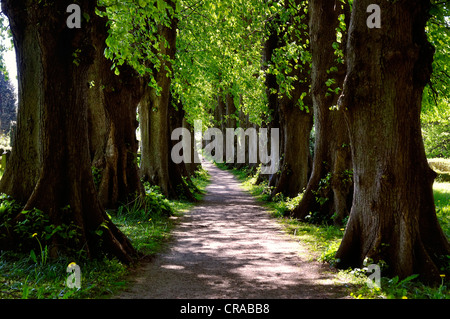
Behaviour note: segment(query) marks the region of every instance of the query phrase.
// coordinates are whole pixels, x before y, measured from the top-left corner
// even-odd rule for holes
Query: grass
[[[442,278],[442,284],[438,287],[429,287],[415,280],[416,275],[401,281],[397,278],[381,278],[381,288],[370,288],[367,284],[366,269],[337,270],[333,268],[334,257],[342,239],[344,229],[333,225],[314,224],[290,218],[288,212],[294,208],[302,198],[302,193],[294,198],[287,198],[278,193],[274,198],[270,198],[270,191],[266,182],[256,185],[256,172],[245,169],[238,170],[233,168],[229,170],[242,182],[243,188],[260,200],[277,220],[284,226],[285,231],[294,237],[296,241],[300,241],[308,250],[307,258],[330,264],[330,271],[336,271],[336,281],[348,285],[349,295],[357,299],[367,298],[372,299],[382,298],[387,299],[450,299],[450,290],[447,283]],[[450,182],[435,182],[433,187],[434,191],[437,216],[443,230],[450,240]],[[224,164],[216,164],[219,168],[228,169]]]
[[[66,286],[66,282],[68,275],[67,266],[74,261],[63,257],[48,262],[44,264],[35,261],[29,256],[23,254],[11,252],[3,252],[0,256],[0,299],[57,299],[80,298],[102,298],[112,293],[120,287],[124,285],[123,277],[127,274],[127,269],[115,259],[92,260],[88,262],[79,262],[82,273],[81,281],[82,289],[70,289]]]
[[[437,216],[440,223],[444,232],[449,239],[450,237],[450,182],[435,182],[433,186],[435,201]]]
[[[56,259],[47,258],[47,247],[42,247],[39,252],[21,253],[9,251],[0,252],[0,299],[79,299],[93,299],[108,298],[113,294],[127,285],[127,278],[132,268],[127,267],[114,258],[106,258],[95,260],[75,260],[63,257]],[[153,255],[163,250],[171,239],[171,231],[176,224],[179,217],[185,212],[191,209],[195,204],[184,200],[168,200],[160,193],[158,188],[145,185],[147,195],[144,202],[139,202],[135,200],[120,207],[116,210],[108,212],[112,220],[128,237],[137,251],[147,256]],[[81,289],[67,288],[66,281],[68,277],[67,266],[74,261],[81,267]],[[194,179],[192,186],[201,191],[194,194],[199,200],[208,182],[209,177],[206,171],[200,170]]]

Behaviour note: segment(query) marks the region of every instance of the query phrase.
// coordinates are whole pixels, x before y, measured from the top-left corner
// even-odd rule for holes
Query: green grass
[[[9,251],[0,253],[0,299],[69,299],[86,298],[91,299],[108,298],[119,290],[126,287],[130,268],[124,265],[114,258],[106,258],[95,260],[75,260],[63,257],[56,259],[48,258],[46,249],[44,246],[39,252],[21,253]],[[138,252],[150,256],[162,251],[170,240],[172,230],[181,215],[193,207],[196,203],[180,200],[168,200],[162,196],[158,189],[147,184],[145,186],[147,195],[144,202],[133,201],[120,207],[114,211],[107,211],[112,220],[128,237]],[[67,267],[72,262],[76,262],[81,268],[81,289],[72,289],[67,287],[66,282],[68,276]],[[200,199],[209,179],[208,172],[201,170],[193,180],[193,186],[200,190],[195,196]]]
[[[366,298],[371,299],[376,298],[397,299],[450,299],[450,291],[447,283],[443,283],[438,287],[429,287],[412,278],[408,278],[402,281],[397,278],[381,278],[381,289],[368,287],[366,273],[364,269],[337,270],[333,268],[335,260],[334,256],[340,244],[345,229],[330,225],[308,223],[291,218],[288,213],[301,201],[302,193],[294,198],[287,198],[279,194],[273,198],[270,197],[270,190],[265,182],[255,186],[256,177],[255,173],[246,169],[238,170],[233,168],[229,170],[242,182],[243,188],[256,197],[284,227],[285,231],[294,237],[296,241],[301,242],[307,249],[307,259],[315,260],[329,264],[332,271],[336,271],[336,281],[349,287],[349,295],[354,298]],[[437,216],[444,232],[450,240],[450,182],[435,182],[434,189]],[[217,164],[222,170],[227,167],[222,164]]]
[[[0,299],[57,299],[80,298],[102,298],[114,292],[125,283],[123,279],[127,273],[127,269],[115,259],[92,260],[88,262],[78,262],[81,269],[81,289],[69,289],[66,285],[66,281],[68,276],[67,267],[73,260],[62,257],[54,260],[48,260],[45,264],[35,261],[29,256],[23,254],[11,252],[3,252],[0,256]]]
[[[440,223],[444,232],[449,239],[450,237],[450,182],[435,182],[433,186],[435,201],[437,216]]]

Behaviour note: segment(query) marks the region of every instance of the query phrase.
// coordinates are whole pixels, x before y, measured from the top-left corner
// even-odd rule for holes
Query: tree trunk
[[[154,88],[149,89],[144,99],[140,104],[139,109],[141,136],[141,177],[145,180],[160,187],[163,194],[169,197],[177,197],[176,185],[171,182],[169,171],[170,150],[169,113],[170,87],[171,79],[167,75],[166,66],[170,68],[172,67],[168,61],[163,61],[160,70],[155,71],[155,79],[161,90],[158,95]],[[160,43],[160,50],[163,55],[168,55],[172,60],[175,56],[176,34],[176,22],[174,19],[171,27],[159,26],[161,38],[165,38],[169,46],[167,47],[162,43]]]
[[[328,221],[333,217],[334,224],[340,224],[343,218],[348,215],[350,209],[351,187],[351,160],[348,134],[342,110],[330,110],[337,102],[338,95],[330,91],[343,83],[345,71],[345,66],[336,62],[336,57],[332,48],[337,35],[329,30],[336,30],[339,23],[338,17],[342,12],[347,14],[347,10],[343,9],[332,2],[323,0],[311,0],[309,4],[310,16],[310,43],[312,56],[311,87],[314,111],[315,135],[314,157],[311,176],[301,201],[292,213],[295,218],[303,219],[312,213],[315,221]],[[335,79],[335,84],[328,87],[325,83],[331,78]],[[333,72],[328,71],[333,67],[338,69]]]
[[[15,13],[24,10],[36,13],[38,24],[32,24],[35,34],[33,47],[41,49],[36,52],[38,67],[42,72],[42,80],[39,84],[42,94],[40,128],[40,142],[42,154],[42,166],[39,177],[32,193],[27,200],[24,210],[36,207],[47,214],[51,223],[56,226],[73,223],[77,228],[77,238],[66,240],[56,235],[52,237],[50,252],[52,256],[69,248],[86,251],[88,256],[95,256],[106,252],[114,255],[124,262],[130,263],[135,251],[128,240],[109,219],[99,201],[96,192],[92,175],[89,147],[87,117],[88,104],[86,97],[88,93],[88,76],[94,55],[93,37],[97,36],[93,31],[93,24],[97,17],[95,13],[95,3],[85,0],[79,3],[85,13],[89,14],[90,22],[83,23],[83,29],[69,29],[66,24],[66,8],[72,3],[68,1],[48,2],[39,5],[34,1],[3,1],[8,10],[9,18],[13,21],[20,19]],[[30,48],[19,44],[20,57]],[[19,20],[25,25],[29,25],[33,20]],[[19,135],[17,141],[27,138]],[[20,38],[14,40],[22,44]],[[23,74],[19,64],[19,74]],[[17,143],[17,148],[24,147]],[[20,89],[26,90],[27,86]]]
[[[312,125],[312,114],[302,110],[291,100],[290,101],[280,102],[280,106],[282,117],[284,147],[278,180],[272,194],[282,193],[286,196],[295,197],[305,188],[308,182],[308,173],[309,167],[308,163],[311,157],[309,149],[309,138]]]
[[[191,201],[197,201],[193,194],[190,188],[196,189],[195,185],[191,182],[190,176],[187,170],[185,162],[183,161],[177,165],[170,157],[169,160],[169,175],[172,185],[174,185],[177,191],[177,198],[187,199]],[[172,133],[175,129],[183,127],[183,120],[185,112],[184,111],[181,102],[175,108],[171,97],[169,104],[169,128]],[[172,148],[179,142],[171,140],[170,147]],[[194,141],[193,135],[191,141],[191,147]]]
[[[217,99],[217,104],[214,110],[214,127],[217,128],[224,134],[227,126],[227,122],[226,117],[227,113],[226,96],[221,85],[218,90]],[[223,156],[222,160],[226,163],[226,143],[224,137],[222,144],[222,152]],[[211,155],[215,155],[216,150],[215,148]],[[219,73],[219,78],[221,76]],[[209,141],[212,142],[213,140]]]
[[[171,140],[171,129],[182,126],[182,119],[176,113],[171,101],[171,95],[170,88],[171,80],[165,67],[172,68],[169,61],[167,60],[162,62],[161,70],[155,70],[155,78],[160,90],[158,94],[154,88],[148,90],[148,94],[140,104],[139,109],[141,128],[141,144],[142,148],[141,153],[141,177],[154,185],[159,185],[164,195],[171,198],[186,198],[190,200],[195,200],[186,183],[183,178],[184,167],[181,169],[171,158],[171,147],[174,145]],[[173,18],[171,27],[160,26],[160,36],[168,42],[167,48],[161,41],[160,46],[160,51],[163,55],[167,55],[170,59],[174,59],[176,48],[177,20]],[[170,2],[171,6],[175,6],[174,2]],[[171,124],[171,118],[176,121]]]
[[[339,261],[339,267],[360,267],[366,257],[376,262],[383,260],[388,266],[386,275],[403,278],[418,273],[423,281],[440,283],[440,266],[448,266],[443,257],[450,254],[450,246],[436,218],[432,186],[436,175],[428,166],[421,134],[420,115],[423,89],[430,77],[434,50],[426,38],[425,25],[429,17],[430,2],[425,0],[383,2],[381,30],[368,28],[366,8],[374,1],[368,0],[354,0],[347,49],[348,70],[339,106],[343,109],[350,133],[354,172],[354,197],[349,221],[340,247],[336,256]]]
[[[265,85],[269,113],[263,120],[262,127],[268,127],[268,132],[272,128],[279,128],[281,140],[279,144],[280,149],[283,149],[283,127],[280,127],[279,109],[278,104],[279,100],[278,98],[279,86],[275,74],[268,72],[274,50],[278,47],[279,43],[278,31],[275,22],[278,18],[266,24],[268,36],[262,49],[262,70],[266,72]],[[277,174],[268,175],[259,173],[255,183],[260,184],[264,181],[268,181],[269,186],[274,186],[277,180]]]
[[[257,148],[257,145],[250,145],[251,141],[252,142],[250,138],[244,135],[244,139],[238,143],[245,143],[245,147],[244,152],[246,155],[244,163],[236,163],[236,168],[241,169],[246,166],[247,168],[252,169],[257,166],[257,163],[250,163],[250,155],[249,157],[250,152],[256,152]],[[239,127],[245,130],[254,126],[250,123],[249,118],[249,114],[246,114],[243,108],[242,97],[241,93],[239,100],[239,105],[240,104],[238,120],[239,122]],[[257,141],[254,141],[254,144],[257,143]]]
[[[292,70],[289,75],[298,77],[294,83],[294,87],[289,97],[286,93],[278,102],[280,121],[280,128],[282,132],[281,144],[283,148],[280,169],[272,195],[280,193],[290,197],[295,197],[307,186],[308,180],[308,174],[310,157],[309,144],[310,133],[312,126],[312,104],[311,97],[309,93],[310,79],[310,67],[308,61],[299,61],[297,68]],[[295,30],[295,33],[290,36],[289,42],[293,41],[307,46],[307,40],[309,40],[309,35],[307,31],[302,29],[302,24],[306,22],[308,17],[302,7],[302,11],[296,11],[296,15],[291,17],[290,22]],[[302,109],[299,104],[302,93],[307,93],[302,102]],[[304,21],[298,20],[301,15],[305,16]],[[296,7],[300,2],[296,1]],[[284,4],[288,7],[290,3]]]
[[[110,63],[103,61],[106,67],[104,77],[105,97],[106,109],[111,122],[111,127],[105,152],[105,166],[103,167],[102,178],[98,190],[100,199],[103,205],[107,207],[114,207],[120,202],[125,203],[130,197],[144,196],[144,190],[140,179],[137,161],[137,154],[139,143],[136,137],[136,131],[138,124],[136,118],[137,106],[142,97],[143,87],[143,82],[136,72],[126,65],[120,67],[120,77],[116,76],[111,70]]]
[[[237,128],[237,124],[236,105],[235,105],[233,93],[228,92],[225,98],[226,112],[226,116],[227,122],[226,120],[225,130],[221,132],[223,132],[225,148],[224,159],[227,164],[231,167],[236,166],[237,158],[237,139],[235,135],[231,136],[231,141],[228,141],[228,136],[226,133],[226,129],[229,128],[233,129],[233,131]],[[232,152],[227,152],[225,146],[229,144],[233,146]]]
[[[188,129],[191,135],[191,154],[190,163],[185,163],[186,170],[189,176],[193,176],[197,170],[201,168],[201,160],[199,156],[196,151],[194,137],[195,132],[191,124],[187,121],[185,117],[183,117],[182,123],[182,127]]]
[[[137,161],[138,142],[136,136],[137,123],[136,118],[137,105],[142,97],[144,86],[143,79],[127,65],[120,66],[120,75],[118,76],[111,70],[112,62],[106,59],[103,54],[106,47],[105,43],[107,35],[106,19],[96,18],[94,26],[94,31],[98,36],[93,39],[96,50],[93,64],[89,70],[89,98],[88,121],[90,149],[92,164],[99,172],[96,182],[100,201],[104,207],[111,208],[116,207],[119,202],[125,203],[129,197],[143,195],[144,191],[139,176]]]
[[[17,125],[14,145],[5,171],[0,182],[0,191],[9,195],[23,203],[27,201],[35,186],[40,173],[42,161],[40,133],[41,110],[43,102],[43,95],[42,88],[39,84],[43,81],[43,71],[39,60],[41,49],[37,40],[38,35],[35,25],[39,23],[40,16],[36,8],[31,8],[31,1],[20,1],[2,1],[2,10],[8,16],[16,53],[17,67],[20,71],[18,81],[18,106]],[[31,10],[24,10],[25,6],[29,6]]]
[[[164,195],[169,196],[173,195],[174,191],[170,185],[169,172],[169,165],[168,160],[170,155],[169,150],[170,141],[168,139],[169,130],[168,123],[168,96],[157,96],[154,89],[150,89],[149,93],[139,105],[139,113],[141,133],[141,162],[140,173],[143,180],[148,181],[152,184],[160,186]],[[157,83],[163,87],[162,95],[168,95],[168,85],[161,85],[161,81]]]

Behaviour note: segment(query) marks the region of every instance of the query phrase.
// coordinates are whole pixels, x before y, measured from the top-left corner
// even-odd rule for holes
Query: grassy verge
[[[0,252],[0,299],[31,299],[107,298],[126,285],[126,276],[130,273],[130,269],[114,258],[105,258],[97,260],[74,260],[63,257],[56,259],[48,259],[46,247],[42,247],[39,251],[27,253],[20,253],[8,251]],[[178,217],[193,207],[194,203],[182,200],[175,201],[164,198],[156,187],[145,185],[147,195],[143,202],[134,201],[120,207],[116,210],[108,212],[112,220],[128,237],[136,249],[145,256],[153,255],[163,250],[171,237],[171,231],[176,224]],[[68,288],[66,282],[68,276],[67,267],[71,262],[75,262],[80,266],[81,274],[81,289]],[[203,170],[198,172],[191,187],[198,190],[195,195],[199,200],[208,182],[208,173]]]
[[[294,198],[287,198],[279,194],[273,198],[269,197],[270,191],[266,182],[255,184],[256,180],[255,172],[244,169],[229,169],[241,181],[244,188],[262,202],[279,222],[283,225],[286,232],[305,245],[309,253],[308,259],[330,264],[330,270],[336,271],[333,267],[335,253],[339,246],[345,229],[331,225],[315,224],[299,221],[288,216],[290,211],[301,201],[301,194]],[[450,299],[450,289],[444,282],[438,287],[429,287],[417,281],[414,276],[401,281],[396,278],[381,278],[381,289],[375,288],[369,288],[365,269],[338,270],[336,280],[341,283],[345,282],[349,288],[349,293],[353,298],[420,299]],[[435,200],[438,218],[446,235],[450,240],[450,182],[435,182],[434,187]],[[226,169],[225,165],[217,164],[221,169]]]

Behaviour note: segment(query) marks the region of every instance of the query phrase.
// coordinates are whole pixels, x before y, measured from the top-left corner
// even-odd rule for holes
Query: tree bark
[[[218,128],[224,135],[226,129],[227,123],[226,116],[227,114],[226,95],[224,92],[222,87],[220,86],[218,90],[217,99],[217,104],[214,110],[214,127]],[[222,146],[223,162],[226,162],[226,147],[225,136],[222,143]],[[215,155],[216,150],[215,149],[212,155]],[[221,76],[219,73],[219,80]]]
[[[225,151],[224,156],[224,160],[230,167],[234,167],[236,165],[237,157],[237,153],[236,151],[237,147],[235,135],[231,136],[231,141],[228,141],[228,136],[226,133],[226,128],[231,128],[235,130],[237,126],[236,113],[236,106],[234,102],[234,97],[232,92],[228,92],[225,96],[226,116],[226,121],[225,130],[223,131],[224,141],[224,147]],[[227,144],[233,145],[233,152],[229,154],[226,149]]]
[[[283,129],[284,150],[282,154],[282,158],[278,180],[272,192],[272,195],[282,193],[286,196],[295,197],[302,192],[308,182],[309,163],[311,156],[309,148],[309,138],[312,125],[312,114],[300,109],[295,103],[295,97],[294,100],[280,102],[280,112],[282,115],[282,120],[281,125]]]
[[[170,80],[162,78],[158,82],[162,89],[161,96],[157,96],[155,89],[150,89],[148,93],[141,102],[139,106],[139,112],[141,135],[141,162],[140,173],[142,179],[160,187],[164,195],[171,196],[176,194],[170,182],[169,173],[169,163],[168,161],[170,154],[169,150],[170,142],[168,138],[169,131],[168,120],[169,85],[161,82],[167,82]]]
[[[277,175],[277,180],[274,188],[272,192],[272,196],[280,193],[290,197],[296,197],[307,186],[308,180],[309,163],[311,156],[309,149],[309,141],[313,120],[311,111],[312,107],[312,100],[309,92],[310,80],[310,67],[308,61],[300,61],[296,68],[293,69],[289,76],[296,76],[293,89],[289,97],[286,93],[278,102],[279,114],[280,118],[281,140],[281,146],[283,147],[280,171]],[[298,17],[304,14],[306,22],[308,18],[307,14],[303,10],[296,12],[296,15],[291,17],[290,22],[293,26],[296,32],[290,36],[289,42],[294,41],[306,45],[309,39],[309,35],[307,31],[302,29],[301,25],[304,21],[298,21]],[[302,101],[303,105],[301,108],[298,102],[303,93],[307,94]],[[301,4],[296,0],[295,5]],[[284,5],[288,6],[291,4],[287,3]]]
[[[109,252],[128,264],[136,253],[129,241],[109,219],[97,197],[91,170],[87,118],[88,103],[86,97],[88,93],[89,69],[92,65],[95,49],[93,45],[94,31],[93,24],[97,18],[95,11],[95,2],[84,0],[79,3],[85,13],[89,14],[91,22],[85,22],[82,29],[69,29],[66,24],[66,8],[72,3],[68,1],[48,2],[39,5],[34,1],[14,1],[3,2],[8,9],[9,18],[15,22],[22,17],[14,14],[24,10],[35,13],[38,23],[33,25],[31,20],[19,21],[25,25],[32,25],[34,30],[33,47],[39,48],[34,59],[42,73],[41,81],[39,85],[42,93],[42,105],[38,105],[41,116],[39,124],[42,165],[36,184],[25,205],[25,210],[37,208],[48,214],[50,222],[55,226],[73,223],[77,228],[77,238],[66,240],[56,235],[52,237],[50,252],[53,257],[68,248],[86,251],[87,256],[91,257]],[[21,56],[31,48],[18,45]],[[27,140],[25,136],[18,136],[17,141]],[[23,147],[20,143],[16,143],[17,148]],[[23,74],[19,64],[19,75]],[[16,42],[21,43],[21,38],[17,38]],[[28,87],[21,87],[23,91]]]
[[[385,275],[403,278],[418,273],[423,281],[440,283],[440,266],[448,266],[441,257],[450,254],[450,246],[436,218],[432,187],[435,175],[428,165],[421,134],[420,115],[423,89],[430,79],[434,49],[428,41],[425,31],[425,25],[429,17],[430,1],[424,0],[382,2],[382,29],[369,29],[366,23],[367,15],[366,10],[373,0],[354,0],[347,49],[348,71],[339,105],[344,112],[350,134],[354,173],[354,197],[349,221],[340,247],[336,255],[342,268],[361,266],[365,257],[377,262],[382,260],[389,265]]]
[[[136,118],[138,104],[141,99],[143,90],[143,82],[136,72],[126,65],[120,67],[120,78],[111,72],[110,63],[104,61],[106,73],[104,77],[106,110],[111,121],[111,126],[105,151],[105,166],[103,167],[102,178],[98,190],[100,200],[105,207],[114,207],[119,203],[124,203],[131,197],[144,196],[144,190],[140,179],[137,161],[137,154],[139,146],[139,142],[136,138],[136,131],[138,124]]]
[[[172,68],[170,61],[164,60],[159,70],[155,70],[155,79],[160,89],[159,94],[153,87],[149,90],[140,105],[139,110],[141,134],[141,177],[152,184],[160,187],[164,195],[171,198],[178,198],[177,186],[181,176],[178,170],[170,171],[174,164],[170,157],[171,136],[169,119],[170,113],[170,88],[171,80],[165,67]],[[173,60],[175,56],[176,46],[177,20],[173,18],[171,27],[159,26],[159,32],[161,37],[167,41],[168,45],[167,47],[162,43],[160,43],[160,51],[162,55],[166,55]],[[176,5],[172,2],[170,2],[172,6]]]
[[[268,127],[268,132],[272,128],[280,128],[280,137],[284,137],[283,131],[283,127],[280,126],[278,99],[279,86],[277,82],[276,75],[270,72],[268,72],[274,50],[279,46],[279,40],[276,22],[280,19],[278,17],[266,24],[268,36],[262,49],[262,70],[266,72],[265,83],[266,92],[269,114],[267,114],[263,121],[262,127]],[[268,175],[259,173],[255,183],[260,184],[264,181],[268,181],[269,186],[274,186],[277,180],[277,174]],[[283,149],[283,139],[280,140],[280,149]]]
[[[95,49],[93,64],[89,70],[89,95],[88,124],[90,148],[92,164],[100,173],[97,187],[99,199],[103,206],[107,208],[114,208],[120,203],[125,203],[130,196],[144,196],[144,190],[139,175],[137,161],[138,142],[136,138],[137,123],[136,118],[137,106],[142,97],[144,90],[144,80],[132,68],[125,64],[119,67],[120,75],[116,76],[111,69],[112,61],[106,59],[103,53],[106,48],[106,42],[107,32],[106,19],[96,18],[93,32],[98,35],[93,38]]]
[[[314,111],[315,135],[314,155],[311,175],[301,201],[292,213],[295,218],[303,219],[313,212],[315,221],[328,221],[333,217],[334,224],[340,224],[343,218],[348,215],[350,209],[351,187],[352,183],[350,174],[351,166],[351,159],[349,146],[349,139],[342,110],[329,110],[337,104],[338,95],[329,90],[342,85],[345,73],[345,66],[336,62],[336,57],[332,47],[337,35],[329,30],[336,30],[339,23],[338,16],[342,13],[347,14],[347,11],[331,2],[323,0],[309,0],[311,50],[312,56],[312,68],[311,72],[312,82],[311,87]],[[325,84],[330,78],[334,78],[335,84],[329,87]],[[328,72],[332,67],[338,68],[336,72]]]
[[[244,151],[246,155],[244,163],[236,163],[236,168],[241,169],[246,166],[248,168],[252,170],[257,166],[257,163],[250,163],[250,158],[249,154],[257,151],[257,141],[254,141],[252,146],[249,144],[253,141],[248,137],[244,135],[244,140],[238,143],[245,143],[245,151]],[[243,110],[242,99],[242,93],[239,99],[240,102],[239,115],[238,117],[239,127],[246,131],[249,128],[253,128],[254,126],[249,119],[249,114]]]
[[[183,117],[182,123],[182,127],[188,129],[191,135],[191,154],[190,163],[185,163],[186,171],[189,176],[193,176],[197,170],[201,168],[201,160],[196,151],[195,144],[194,135],[195,133],[193,128],[191,124],[187,121],[185,117]]]
[[[190,188],[197,190],[197,189],[190,179],[190,175],[188,172],[186,163],[183,161],[177,165],[170,157],[169,160],[169,175],[171,183],[174,185],[177,191],[177,197],[180,198],[187,199],[191,201],[197,201],[193,194]],[[169,124],[170,132],[173,132],[175,129],[183,127],[183,120],[185,112],[184,111],[181,103],[179,103],[175,106],[173,103],[172,98],[170,98],[169,107]],[[172,148],[179,142],[171,140],[170,147]],[[194,139],[192,134],[191,145],[194,145]],[[192,154],[191,157],[192,160]]]

